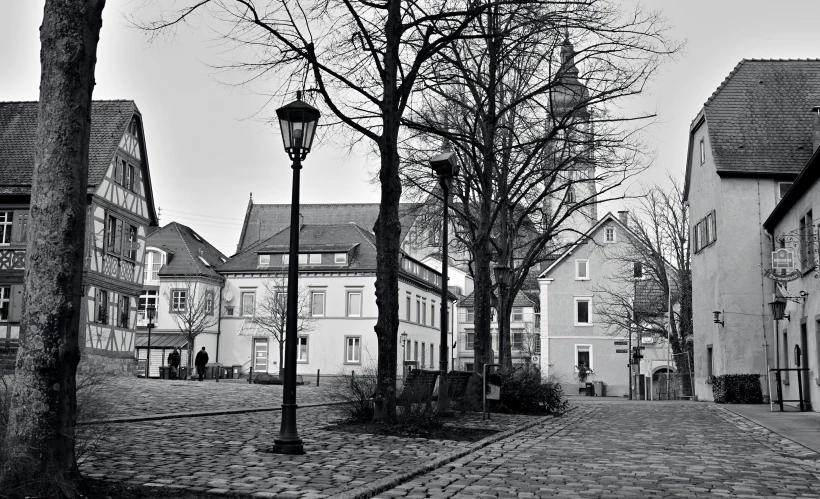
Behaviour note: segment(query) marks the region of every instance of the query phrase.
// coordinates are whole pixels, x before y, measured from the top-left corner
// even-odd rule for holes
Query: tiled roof
[[[359,203],[357,204],[300,204],[300,213],[303,218],[302,223],[310,225],[328,225],[353,223],[368,231],[372,231],[378,216],[379,203]],[[237,251],[241,252],[251,247],[255,242],[269,238],[290,225],[291,208],[289,204],[255,204],[251,202],[246,213]],[[413,224],[415,204],[403,203],[399,206],[402,226],[402,241]]]
[[[732,71],[704,105],[704,112],[718,172],[741,173],[798,174],[813,153],[813,140],[812,107],[820,105],[820,59],[806,60],[768,60],[744,59]]]
[[[0,186],[3,192],[28,192],[32,182],[34,162],[34,147],[37,122],[38,102],[0,102]],[[88,185],[90,190],[102,181],[121,138],[134,114],[139,112],[134,102],[126,100],[92,101]]]
[[[350,255],[348,264],[343,267],[337,264],[331,265],[303,265],[302,268],[318,269],[322,268],[369,271],[376,271],[376,249],[367,236],[368,232],[352,223],[341,224],[306,224],[301,227],[299,235],[300,252],[316,251],[317,247],[324,245],[335,248],[342,247],[354,247]],[[271,258],[271,265],[267,267],[258,267],[258,254],[268,252],[284,253],[288,247],[290,239],[290,232],[288,227],[264,240],[233,256],[224,264],[218,267],[220,273],[231,272],[256,271],[267,269],[273,271],[281,271],[287,266],[281,265],[281,259]]]
[[[190,228],[176,222],[172,222],[150,234],[147,239],[147,246],[160,248],[173,254],[159,272],[160,277],[169,276],[203,276],[222,279],[214,269],[223,263],[224,255]],[[203,258],[210,266],[206,265],[202,260]]]
[[[665,313],[667,309],[667,299],[662,287],[655,279],[647,279],[645,280],[639,280],[635,282],[635,294],[634,305],[635,311],[644,316],[656,316]]]
[[[523,292],[519,292],[516,296],[512,307],[537,307],[538,303],[527,293]],[[474,291],[459,301],[458,306],[459,308],[464,307],[468,308],[474,306]]]

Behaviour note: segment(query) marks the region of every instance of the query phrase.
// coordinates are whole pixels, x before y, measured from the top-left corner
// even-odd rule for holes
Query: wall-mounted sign
[[[764,271],[764,275],[769,278],[777,281],[784,282],[792,281],[801,277],[802,273],[796,267],[794,248],[780,248],[772,252],[772,268]]]
[[[655,342],[655,341],[654,337],[650,336],[642,336],[641,339],[641,343],[646,344],[650,344]]]

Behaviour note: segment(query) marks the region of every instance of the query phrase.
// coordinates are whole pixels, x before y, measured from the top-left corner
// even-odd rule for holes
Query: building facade
[[[93,101],[92,106],[87,201],[86,241],[81,316],[81,341],[83,358],[93,358],[112,371],[128,371],[134,368],[134,352],[138,297],[142,288],[144,255],[147,229],[157,225],[150,180],[142,117],[133,101]],[[0,103],[0,255],[0,336],[12,340],[18,337],[22,306],[28,216],[34,160],[34,141],[37,123],[37,101]]]

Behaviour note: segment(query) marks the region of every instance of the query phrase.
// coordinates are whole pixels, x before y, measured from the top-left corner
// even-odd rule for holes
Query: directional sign
[[[633,349],[637,349],[644,350],[647,348],[643,346],[637,347],[638,346],[634,347],[633,348]]]
[[[616,353],[628,353],[628,350],[626,349],[616,349]]]
[[[619,340],[615,340],[614,343],[614,345],[619,346],[624,346],[628,344],[627,341],[623,340],[624,341]]]

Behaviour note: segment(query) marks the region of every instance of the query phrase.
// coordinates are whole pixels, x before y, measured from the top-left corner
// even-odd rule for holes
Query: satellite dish
[[[223,296],[226,302],[230,303],[233,299],[233,294],[231,290],[229,289],[223,293]]]
[[[534,363],[538,363],[540,361],[540,357],[536,355],[535,355],[531,357],[531,362]]]

